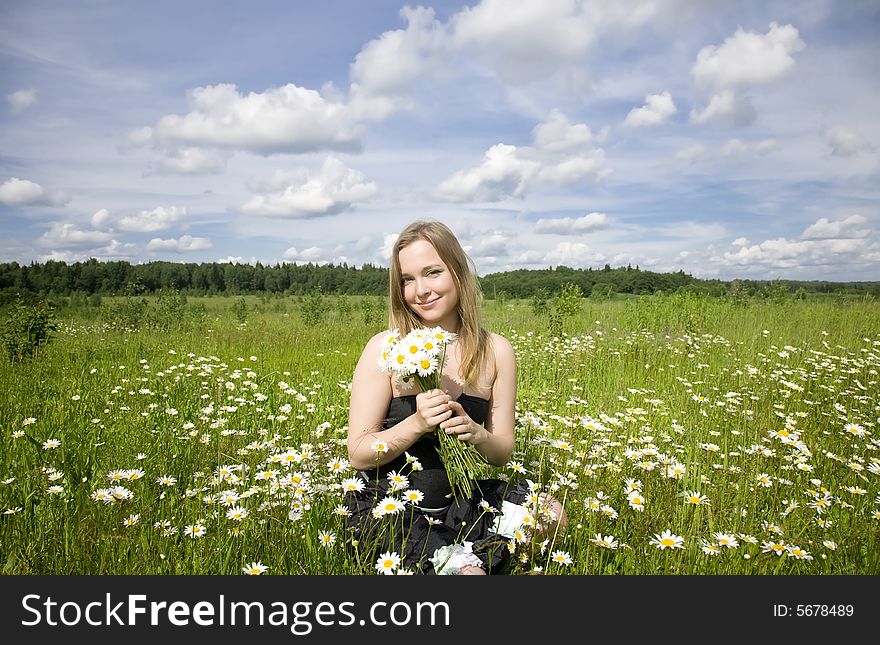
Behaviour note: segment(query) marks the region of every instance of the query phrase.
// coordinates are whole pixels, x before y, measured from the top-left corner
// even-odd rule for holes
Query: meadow
[[[508,466],[486,471],[494,477],[530,480],[534,493],[547,492],[563,502],[570,521],[566,531],[545,541],[529,540],[529,523],[543,521],[538,507],[510,544],[516,574],[875,575],[880,573],[880,387],[880,305],[874,299],[734,299],[677,294],[579,302],[576,313],[556,318],[527,300],[488,300],[484,304],[486,326],[511,340],[518,359],[517,450]],[[0,562],[3,574],[377,574],[383,567],[346,533],[343,495],[354,474],[346,459],[347,401],[352,370],[366,339],[383,328],[383,299],[327,296],[320,303],[304,298],[178,298],[133,309],[126,299],[64,310],[56,337],[29,362],[4,364],[0,374]],[[392,563],[387,572],[407,573]]]

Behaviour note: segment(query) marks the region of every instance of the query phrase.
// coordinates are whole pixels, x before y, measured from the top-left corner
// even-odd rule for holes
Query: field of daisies
[[[525,301],[486,301],[486,324],[512,341],[518,357],[517,451],[506,467],[488,470],[492,476],[530,482],[529,511],[507,545],[515,574],[575,575],[618,574],[800,575],[880,573],[880,304],[869,300],[731,300],[675,294],[583,304],[578,315],[553,322]],[[0,562],[3,574],[213,574],[346,575],[407,574],[397,552],[373,553],[346,533],[345,491],[361,485],[345,456],[350,375],[365,341],[383,326],[343,296],[304,319],[295,298],[270,300],[190,299],[182,315],[165,329],[108,322],[96,309],[67,310],[55,337],[31,362],[4,365],[0,373]],[[541,492],[562,501],[570,522],[566,531],[542,540],[530,538],[535,528],[549,521]],[[378,512],[391,524],[418,495],[403,476]]]

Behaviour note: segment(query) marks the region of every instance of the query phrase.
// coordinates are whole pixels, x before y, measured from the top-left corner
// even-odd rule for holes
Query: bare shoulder
[[[508,339],[501,335],[496,333],[490,333],[490,338],[492,345],[493,352],[495,356],[496,365],[504,365],[510,363],[515,363],[515,353],[513,348]]]

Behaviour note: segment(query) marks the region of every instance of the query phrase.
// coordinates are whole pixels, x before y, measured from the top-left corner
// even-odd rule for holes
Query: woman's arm
[[[451,401],[449,405],[455,415],[447,423],[441,424],[441,428],[459,436],[460,440],[469,442],[483,455],[490,464],[497,466],[504,466],[512,455],[515,444],[516,365],[515,354],[511,345],[504,337],[492,333],[493,353],[495,364],[495,377],[492,388],[491,405],[484,428],[472,420],[457,401]]]
[[[383,422],[393,395],[390,377],[379,368],[377,361],[385,333],[375,335],[367,344],[356,366],[352,381],[347,444],[350,464],[357,470],[366,470],[388,463],[406,451],[423,434],[430,431],[451,414],[448,406],[449,396],[440,390],[417,394],[417,413],[388,429],[383,429]],[[387,452],[378,452],[371,447],[376,440],[381,440],[388,448]]]

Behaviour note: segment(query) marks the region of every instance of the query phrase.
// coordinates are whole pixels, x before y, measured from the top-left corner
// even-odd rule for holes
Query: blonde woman
[[[423,392],[381,370],[377,360],[388,330],[370,338],[357,364],[352,380],[348,440],[349,461],[359,472],[359,478],[348,493],[349,523],[361,553],[395,552],[403,558],[401,566],[415,573],[476,575],[503,572],[509,564],[508,544],[525,516],[533,517],[544,535],[556,535],[566,522],[564,510],[550,497],[541,497],[540,508],[526,508],[523,503],[530,491],[525,482],[514,485],[495,479],[479,479],[472,499],[453,498],[448,477],[439,456],[437,432],[446,432],[473,446],[490,465],[505,466],[513,453],[515,442],[516,363],[513,349],[506,339],[482,328],[479,313],[480,290],[474,267],[452,231],[439,221],[417,221],[404,228],[393,247],[389,277],[389,327],[403,335],[418,327],[440,327],[457,335],[447,351],[440,389]]]

